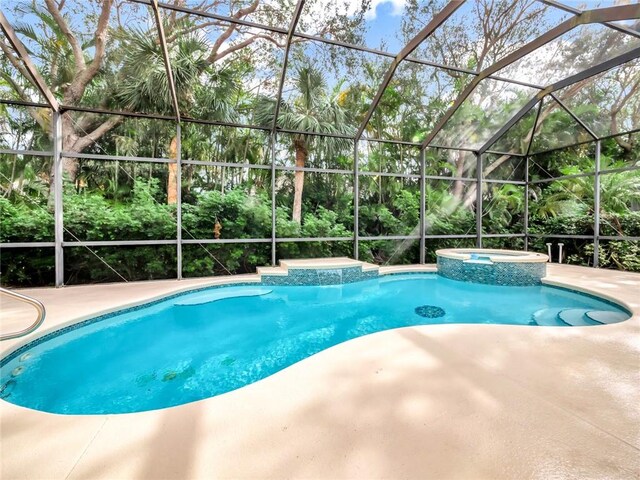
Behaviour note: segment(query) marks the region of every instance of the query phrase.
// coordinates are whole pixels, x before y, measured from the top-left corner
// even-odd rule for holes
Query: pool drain
[[[422,317],[429,318],[437,318],[445,316],[445,311],[441,308],[437,306],[428,305],[424,305],[415,308],[415,313]]]

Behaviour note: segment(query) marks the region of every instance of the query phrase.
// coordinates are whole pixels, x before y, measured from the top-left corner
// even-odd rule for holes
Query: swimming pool
[[[253,285],[220,287],[172,296],[145,306],[91,320],[45,336],[17,350],[0,361],[0,397],[11,403],[48,412],[67,414],[99,414],[137,412],[174,406],[218,395],[258,381],[303,359],[344,341],[383,330],[418,325],[457,323],[564,326],[575,325],[593,326],[627,319],[630,315],[619,307],[591,296],[549,286],[513,287],[464,283],[447,279],[435,274],[399,274],[349,284],[325,286],[275,286]]]

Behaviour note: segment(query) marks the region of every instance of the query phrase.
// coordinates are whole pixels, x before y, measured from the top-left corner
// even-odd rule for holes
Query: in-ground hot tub
[[[437,259],[438,273],[444,277],[456,280],[485,284],[519,286],[539,285],[546,272],[547,255],[532,252],[471,248],[466,249],[444,249],[436,251]]]

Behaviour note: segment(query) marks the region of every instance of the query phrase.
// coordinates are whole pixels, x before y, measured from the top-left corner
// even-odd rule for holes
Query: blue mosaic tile
[[[506,262],[486,263],[471,263],[460,260],[443,257],[437,257],[438,274],[446,278],[461,281],[494,285],[515,286],[525,286],[540,285],[542,277],[546,276],[546,263],[510,263]]]
[[[363,272],[360,266],[334,269],[290,269],[287,276],[275,275],[261,275],[262,284],[268,286],[307,286],[330,285],[336,285],[361,281],[376,278],[378,277],[378,270]]]

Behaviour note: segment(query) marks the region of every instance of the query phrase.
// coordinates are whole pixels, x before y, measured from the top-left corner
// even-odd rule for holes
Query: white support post
[[[64,285],[64,259],[63,246],[64,234],[63,211],[63,169],[62,146],[62,121],[60,112],[52,111],[52,118],[53,156],[54,165],[53,182],[54,204],[54,224],[55,246],[55,287],[61,287]]]

